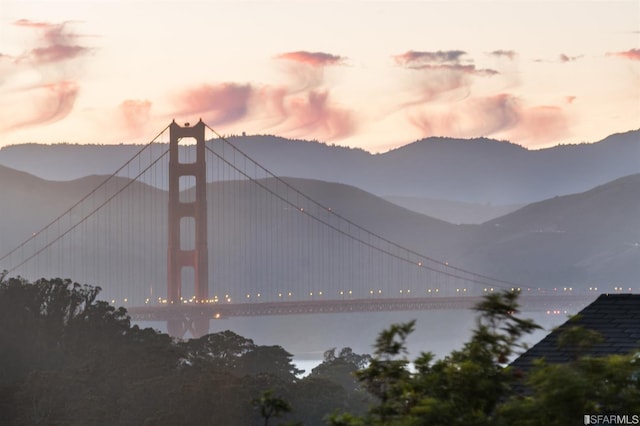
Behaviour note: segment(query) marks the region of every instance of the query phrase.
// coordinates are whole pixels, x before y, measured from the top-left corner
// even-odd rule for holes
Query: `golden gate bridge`
[[[580,294],[529,287],[474,272],[425,255],[414,248],[396,242],[353,221],[325,201],[318,201],[327,194],[313,192],[312,182],[276,176],[201,121],[196,124],[180,126],[174,121],[110,176],[81,179],[85,190],[67,210],[52,213],[53,218],[0,258],[0,270],[32,280],[42,277],[71,277],[74,281],[102,287],[101,298],[126,308],[134,320],[167,321],[168,332],[175,336],[207,334],[212,319],[241,315],[273,315],[427,309],[461,309],[473,306],[485,294],[502,290],[523,292],[521,301],[526,309],[544,311],[560,306],[580,308],[595,298],[597,293]]]

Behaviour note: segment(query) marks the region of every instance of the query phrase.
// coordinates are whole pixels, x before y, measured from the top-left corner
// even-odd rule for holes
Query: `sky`
[[[383,152],[431,135],[464,138],[487,137],[509,141],[533,149],[569,143],[595,142],[611,134],[640,128],[640,1],[495,1],[477,0],[455,1],[320,1],[298,0],[267,1],[87,0],[0,0],[0,146],[22,143],[86,143],[109,144],[148,142],[171,122],[195,122],[200,118],[221,134],[270,134]]]

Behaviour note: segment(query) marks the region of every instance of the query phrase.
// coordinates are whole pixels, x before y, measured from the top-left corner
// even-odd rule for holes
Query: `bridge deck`
[[[207,317],[214,319],[242,316],[290,315],[396,311],[429,310],[463,310],[470,309],[483,300],[483,297],[465,297],[445,297],[366,299],[322,300],[287,302],[192,304],[172,305],[161,305],[134,307],[127,309],[133,321],[165,321],[184,318],[198,318]],[[586,295],[524,295],[519,300],[523,312],[544,312],[552,310],[578,310],[594,300],[598,295],[584,294]]]

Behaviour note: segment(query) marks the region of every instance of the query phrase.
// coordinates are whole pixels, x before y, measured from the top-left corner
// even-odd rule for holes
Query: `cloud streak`
[[[77,42],[82,36],[70,30],[68,22],[60,23],[38,22],[25,19],[14,21],[13,25],[31,31],[36,36],[21,54],[14,56],[0,55],[4,77],[0,84],[4,86],[11,76],[27,71],[39,77],[37,84],[8,87],[3,87],[3,97],[10,98],[12,103],[18,103],[26,107],[0,118],[0,127],[11,130],[38,125],[49,124],[63,119],[72,111],[80,89],[77,77],[80,59],[93,50]]]
[[[410,51],[392,56],[396,64],[402,67],[417,73],[412,82],[413,89],[417,94],[414,100],[402,105],[402,107],[413,106],[438,100],[442,100],[443,96],[456,97],[465,97],[469,95],[473,77],[489,77],[500,73],[494,69],[478,69],[471,59],[466,59],[467,52],[460,50],[436,51]]]
[[[42,45],[28,50],[22,55],[15,60],[19,62],[26,61],[38,65],[52,63],[56,63],[73,59],[89,53],[92,50],[75,42],[81,37],[77,34],[69,31],[67,22],[54,24],[45,22],[35,22],[24,19],[14,22],[14,25],[37,30],[40,34],[38,42]]]
[[[516,52],[512,50],[507,50],[499,49],[501,50],[497,50],[490,52],[487,53],[487,54],[494,57],[505,57],[509,59],[510,60],[515,60],[517,56],[517,52]]]
[[[321,52],[297,51],[292,52],[288,52],[277,55],[275,59],[282,59],[291,61],[312,66],[313,67],[323,67],[333,65],[344,65],[346,58],[337,55]]]
[[[2,124],[5,130],[9,131],[29,126],[49,124],[60,120],[68,115],[73,108],[79,89],[77,83],[70,81],[61,81],[32,87],[20,93],[21,97],[30,100],[27,104],[29,108],[16,110],[11,114],[4,117],[7,121]]]
[[[284,65],[284,71],[288,78],[287,86],[290,91],[295,92],[302,92],[306,90],[315,89],[319,88],[324,82],[324,77],[325,69],[330,66],[342,66],[346,64],[346,58],[341,56],[323,52],[295,51],[276,55],[275,59],[281,61]]]
[[[606,56],[612,56],[630,60],[635,61],[640,61],[640,49],[634,48],[625,51],[611,52],[607,52]]]

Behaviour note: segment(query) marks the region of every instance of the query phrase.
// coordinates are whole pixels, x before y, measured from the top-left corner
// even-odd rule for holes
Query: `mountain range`
[[[530,150],[508,142],[483,138],[473,139],[428,138],[379,154],[312,141],[290,140],[273,136],[230,136],[228,140],[276,176],[305,178],[351,185],[378,196],[385,197],[407,207],[456,223],[480,223],[526,204],[558,196],[582,192],[624,176],[640,173],[640,129],[612,135],[598,142],[573,145],[564,145],[538,150]],[[80,145],[60,144],[46,145],[26,144],[3,147],[0,151],[0,165],[24,171],[47,180],[70,180],[96,174],[110,174],[140,150],[140,145]],[[475,216],[455,216],[462,210],[470,211],[470,206],[463,203],[471,204],[482,212]],[[443,211],[441,201],[448,201],[447,208]],[[452,212],[452,218],[447,218],[447,212]]]
[[[457,225],[417,213],[392,203],[376,195],[350,185],[312,179],[286,178],[289,184],[351,221],[387,239],[426,255],[476,272],[533,287],[551,288],[564,287],[612,289],[616,287],[638,288],[637,280],[640,275],[640,174],[632,174],[575,194],[557,196],[530,204],[506,215],[475,225]],[[98,176],[89,176],[69,181],[48,181],[20,171],[0,166],[0,254],[4,254],[65,210],[105,178]],[[235,207],[246,213],[239,214],[223,203],[214,203],[210,214],[216,218],[218,235],[209,235],[212,241],[227,229],[253,229],[252,204],[259,202],[252,191],[244,191],[241,199]],[[263,240],[258,233],[244,241],[259,251],[263,250],[281,255],[272,255],[272,269],[278,271],[290,256],[299,256],[295,249],[311,242],[305,240],[293,242],[294,250],[273,246],[274,242]],[[166,191],[136,183],[140,190],[145,190],[148,198],[130,197],[125,208],[138,211],[141,202],[166,205]],[[125,261],[140,256],[134,244],[122,244],[112,241],[96,248],[99,256],[114,256],[106,251],[115,247]],[[153,223],[140,227],[140,232],[165,235],[166,211],[160,209]],[[231,191],[230,186],[250,185],[242,182],[215,182],[208,185],[209,199],[214,200],[217,194]],[[236,249],[232,233],[212,244],[211,253],[225,253]],[[157,246],[152,247],[158,268],[164,269],[166,237],[160,237]],[[262,219],[262,226],[273,228],[279,225],[274,215]],[[240,271],[246,271],[246,266],[240,261],[233,267]],[[108,235],[108,223],[97,224],[106,228],[99,232]]]

